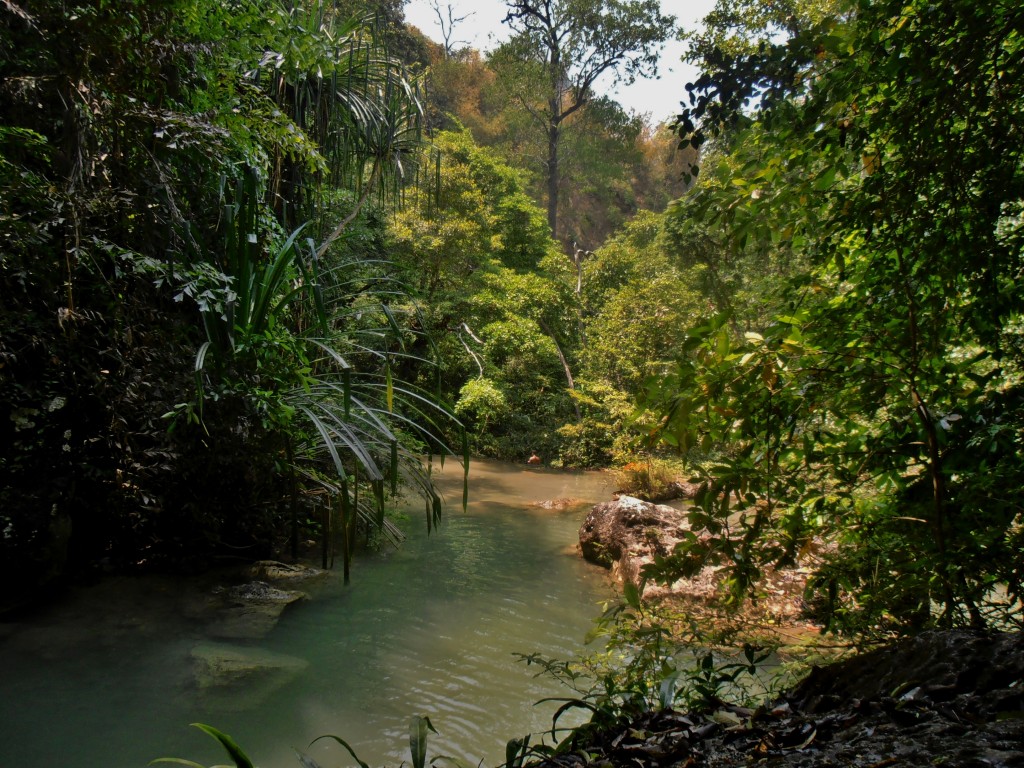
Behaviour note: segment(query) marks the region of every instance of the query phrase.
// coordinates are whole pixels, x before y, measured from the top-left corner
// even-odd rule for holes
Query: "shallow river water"
[[[493,766],[503,761],[506,740],[548,728],[555,705],[534,706],[539,699],[568,693],[514,658],[514,653],[538,653],[557,658],[573,657],[610,591],[605,574],[580,560],[573,550],[586,505],[559,512],[535,508],[530,502],[569,497],[592,503],[609,498],[609,488],[602,474],[572,474],[484,462],[473,463],[469,512],[460,510],[461,468],[452,462],[439,477],[449,503],[441,530],[427,537],[421,514],[413,512],[403,527],[409,536],[402,548],[356,559],[351,586],[343,587],[339,574],[310,589],[312,599],[290,607],[270,634],[256,644],[260,649],[295,657],[309,664],[298,677],[259,703],[243,689],[215,698],[202,696],[196,686],[190,654],[203,641],[205,625],[182,612],[183,593],[212,589],[212,584],[155,578],[110,580],[75,592],[54,606],[0,622],[0,768],[140,768],[158,756],[184,757],[208,765],[227,761],[217,745],[188,723],[205,722],[231,734],[261,768],[299,766],[292,747],[302,750],[318,735],[333,734],[345,739],[370,766],[408,762],[408,719],[427,714],[441,735],[430,734],[428,755],[449,755]],[[322,740],[307,751],[326,768],[355,764],[339,745]]]

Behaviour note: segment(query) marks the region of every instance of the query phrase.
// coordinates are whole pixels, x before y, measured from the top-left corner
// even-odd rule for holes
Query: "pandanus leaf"
[[[387,409],[390,414],[394,409],[394,389],[390,361],[389,359],[385,367],[386,387],[386,397]]]
[[[250,317],[250,327],[245,329],[252,333],[262,333],[268,328],[271,318],[295,299],[300,294],[301,288],[285,289],[290,269],[294,267],[296,259],[295,242],[307,224],[304,224],[293,231],[274,257],[269,266],[259,271],[258,281],[254,285],[254,292]]]
[[[530,743],[530,736],[529,734],[522,738],[514,738],[508,741],[506,747],[506,768],[521,768]]]
[[[383,527],[385,513],[384,490],[384,484],[383,479],[372,482],[372,486],[377,504],[377,519],[375,521],[377,528]]]

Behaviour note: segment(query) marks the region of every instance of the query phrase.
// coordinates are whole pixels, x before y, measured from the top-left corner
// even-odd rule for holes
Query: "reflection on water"
[[[533,706],[539,698],[566,693],[513,658],[517,652],[565,658],[574,655],[608,591],[603,575],[571,554],[586,505],[562,512],[537,509],[530,502],[569,497],[595,504],[609,495],[599,474],[573,475],[478,461],[473,467],[469,511],[461,512],[461,467],[449,462],[439,479],[450,506],[440,532],[427,538],[421,517],[413,511],[405,527],[410,537],[403,548],[357,559],[349,588],[333,577],[313,590],[313,599],[289,608],[277,628],[258,645],[260,650],[296,657],[308,664],[297,678],[254,707],[242,691],[231,697],[199,696],[190,664],[191,649],[205,641],[203,623],[188,619],[181,582],[157,579],[112,581],[77,594],[71,601],[27,619],[0,623],[0,765],[131,768],[159,756],[187,757],[208,764],[225,760],[218,747],[187,723],[208,722],[233,735],[263,768],[298,766],[292,747],[303,749],[316,736],[333,733],[349,742],[363,761],[396,766],[408,757],[407,722],[412,715],[428,714],[441,736],[431,735],[430,754],[446,754],[493,766],[503,761],[506,740],[548,727],[553,706]],[[326,768],[353,763],[338,745],[321,741],[309,751]]]

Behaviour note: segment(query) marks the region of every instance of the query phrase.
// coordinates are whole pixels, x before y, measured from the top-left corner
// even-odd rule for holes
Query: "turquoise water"
[[[573,656],[610,590],[604,574],[579,560],[573,548],[586,506],[560,512],[533,508],[531,502],[570,496],[592,503],[608,498],[609,490],[600,474],[566,474],[479,461],[473,468],[470,509],[460,511],[461,468],[449,463],[440,480],[452,505],[439,532],[427,537],[420,515],[413,513],[405,527],[409,537],[403,548],[357,559],[350,587],[334,577],[311,590],[312,599],[288,608],[277,627],[255,646],[306,661],[306,670],[261,702],[244,689],[216,698],[202,696],[195,683],[190,656],[191,648],[206,640],[203,624],[182,607],[209,586],[156,579],[111,581],[74,594],[70,600],[29,617],[0,624],[0,767],[133,768],[161,756],[185,757],[206,764],[226,762],[216,745],[188,723],[207,722],[231,734],[262,768],[298,766],[292,747],[305,751],[311,739],[327,733],[341,736],[372,766],[408,761],[408,718],[427,714],[441,735],[430,734],[429,756],[445,754],[492,766],[502,762],[507,739],[547,728],[555,705],[535,706],[534,701],[567,692],[515,659],[513,654],[538,652],[559,659]],[[307,751],[325,768],[355,764],[339,745],[322,741]]]

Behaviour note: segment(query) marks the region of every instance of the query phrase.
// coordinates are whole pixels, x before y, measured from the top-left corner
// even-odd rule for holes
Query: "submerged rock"
[[[273,587],[263,581],[255,581],[228,588],[226,592],[230,599],[244,603],[252,603],[263,602],[288,604],[304,596],[302,592],[291,590],[284,590]]]
[[[226,707],[235,710],[254,708],[264,702],[276,691],[296,678],[309,665],[305,660],[256,648],[220,643],[202,643],[192,648],[191,655],[193,661],[195,685],[206,704],[219,710]]]
[[[533,502],[529,506],[545,510],[562,511],[585,506],[588,502],[575,498],[567,498],[560,497],[558,498]]]

